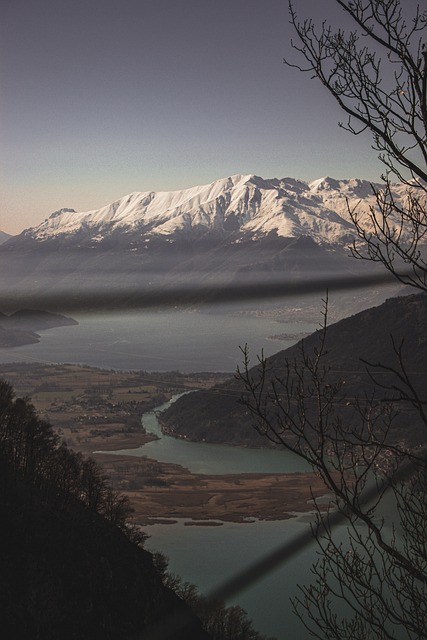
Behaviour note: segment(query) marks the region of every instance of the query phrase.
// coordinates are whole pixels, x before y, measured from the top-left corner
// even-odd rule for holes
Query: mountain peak
[[[235,184],[239,183],[240,182],[246,182],[250,181],[255,178],[256,178],[256,174],[234,174],[227,179],[230,180]]]
[[[152,238],[173,239],[186,237],[193,242],[211,231],[223,238],[232,237],[233,242],[239,241],[238,234],[244,235],[246,239],[259,239],[270,234],[287,238],[310,236],[318,243],[345,243],[354,231],[346,206],[347,199],[357,199],[358,206],[365,209],[376,205],[370,182],[355,179],[339,180],[326,176],[309,183],[292,178],[263,178],[254,174],[233,174],[208,184],[172,191],[158,191],[134,192],[98,209],[80,212],[67,208],[54,212],[44,223],[25,232],[26,236],[40,242],[61,239],[94,247],[104,243],[111,235],[120,236],[133,246],[141,246]],[[396,185],[396,199],[402,198],[403,192],[400,185]]]
[[[74,209],[65,207],[50,214],[49,218],[51,219],[60,216],[65,213],[76,213],[76,211]]]
[[[246,184],[253,181],[257,177],[253,174],[234,174],[226,178],[218,179],[211,184],[223,185],[225,182],[226,188],[230,189],[240,184]],[[210,186],[208,185],[202,185],[201,188]]]
[[[311,191],[315,192],[332,190],[336,190],[340,188],[340,182],[337,180],[328,176],[326,176],[309,183],[309,187]]]

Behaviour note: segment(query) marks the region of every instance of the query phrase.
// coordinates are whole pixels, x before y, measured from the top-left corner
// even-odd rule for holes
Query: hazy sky
[[[45,219],[52,212],[63,207],[85,210],[97,208],[132,191],[180,189],[238,173],[254,173],[266,178],[290,176],[307,180],[327,175],[339,178],[354,177],[378,180],[381,169],[367,137],[355,138],[336,127],[342,115],[326,91],[313,79],[283,65],[282,58],[290,53],[287,0],[2,0],[0,12],[0,134],[2,195],[0,209],[0,230],[14,234]],[[301,15],[337,20],[341,13],[333,0],[294,0]]]

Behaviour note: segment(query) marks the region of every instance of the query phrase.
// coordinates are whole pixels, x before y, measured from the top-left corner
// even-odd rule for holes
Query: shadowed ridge
[[[388,299],[384,304],[361,312],[329,326],[327,331],[325,365],[331,367],[332,378],[345,378],[345,394],[350,399],[363,398],[365,393],[371,394],[373,385],[362,360],[396,367],[397,363],[391,348],[391,335],[398,345],[403,339],[403,354],[407,371],[411,373],[414,385],[422,394],[427,382],[427,294],[418,294],[410,296]],[[247,409],[239,402],[245,389],[239,380],[231,379],[206,391],[200,391],[181,397],[162,414],[161,419],[167,433],[191,440],[259,447],[271,447],[271,442],[252,429]],[[302,343],[306,354],[311,354],[318,343],[318,334],[314,333],[290,348],[279,352],[267,359],[267,382],[274,376],[286,376],[285,361],[300,360]],[[402,410],[395,422],[393,437],[397,439],[403,437],[413,444],[418,443],[422,432],[418,411],[398,406]],[[249,352],[253,369],[251,373],[256,377],[257,354]],[[353,411],[348,410],[350,421]]]

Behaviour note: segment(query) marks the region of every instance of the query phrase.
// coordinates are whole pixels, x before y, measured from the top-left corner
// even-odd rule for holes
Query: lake
[[[212,314],[193,311],[155,310],[93,314],[78,314],[73,316],[80,323],[74,326],[54,328],[40,332],[41,340],[39,344],[21,346],[10,349],[0,349],[0,362],[31,362],[36,361],[77,363],[106,368],[133,370],[160,371],[178,370],[185,373],[203,371],[235,371],[237,366],[242,363],[242,355],[239,346],[249,345],[254,362],[263,349],[266,356],[292,345],[297,339],[271,340],[269,336],[285,332],[289,334],[312,333],[318,326],[317,321],[312,323],[278,323],[269,319],[241,315],[229,310]]]
[[[76,315],[79,325],[52,329],[40,332],[41,340],[39,344],[0,350],[0,362],[65,362],[86,364],[103,368],[156,371],[179,370],[183,372],[212,371],[234,371],[242,359],[239,345],[249,344],[253,362],[261,351],[270,355],[294,343],[296,338],[284,341],[270,340],[269,336],[280,333],[293,334],[310,333],[318,327],[317,323],[279,323],[263,318],[239,315],[229,309],[213,314],[190,311],[146,311],[142,312]],[[226,523],[218,527],[186,526],[184,520],[174,524],[148,526],[149,546],[169,555],[171,570],[197,585],[201,591],[209,590],[256,558],[279,545],[308,526],[303,517],[279,522]],[[262,471],[294,471],[301,467],[301,462],[284,452],[241,449],[227,446],[185,442],[168,437],[146,445],[143,451],[125,451],[131,455],[147,455],[165,461],[179,462],[197,472],[210,473]],[[313,551],[303,553],[232,600],[245,608],[259,631],[282,640],[307,637],[304,629],[291,611],[288,598],[296,593],[296,582],[308,580]],[[148,431],[158,430],[155,413],[144,415],[144,423]]]
[[[208,593],[247,566],[306,530],[308,525],[306,516],[279,522],[260,521],[249,523],[229,523],[216,527],[185,526],[185,520],[180,520],[177,524],[148,526],[144,528],[151,537],[146,544],[147,549],[160,551],[169,557],[169,569],[184,579],[197,585],[202,593]],[[274,636],[279,640],[308,640],[310,636],[292,610],[290,599],[298,594],[297,585],[310,582],[310,572],[316,548],[314,544],[311,548],[303,551],[234,597],[227,605],[238,604],[244,608],[258,631],[268,636]]]

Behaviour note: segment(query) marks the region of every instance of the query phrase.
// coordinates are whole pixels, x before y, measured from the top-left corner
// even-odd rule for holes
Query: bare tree
[[[426,428],[426,402],[406,369],[402,344],[390,343],[396,364],[365,363],[372,383],[372,392],[355,398],[345,380],[329,368],[326,344],[327,328],[327,305],[325,301],[324,319],[314,351],[307,352],[303,342],[299,357],[292,361],[285,360],[281,370],[271,369],[269,361],[261,357],[256,367],[251,368],[246,350],[243,368],[237,373],[245,388],[244,402],[258,432],[306,460],[323,479],[330,497],[328,508],[316,503],[317,521],[313,531],[319,545],[320,559],[313,568],[314,581],[293,600],[296,611],[313,636],[318,638],[355,639],[427,638],[427,459],[423,448],[396,436],[394,425],[401,409],[414,411],[422,428]],[[358,236],[351,249],[355,257],[382,263],[399,281],[427,292],[427,213],[427,51],[426,47],[427,15],[418,4],[391,0],[334,0],[351,28],[335,30],[324,21],[318,28],[311,19],[299,20],[295,1],[289,0],[290,20],[297,38],[291,44],[300,61],[284,60],[288,64],[310,74],[324,85],[348,117],[341,126],[356,136],[365,131],[372,134],[373,146],[384,166],[383,187],[373,186],[377,204],[367,212],[348,208]],[[406,185],[406,196],[398,201],[394,196],[393,177]],[[343,524],[337,532],[330,524],[338,513]]]
[[[320,549],[320,559],[313,567],[314,580],[311,585],[300,588],[300,595],[294,599],[295,610],[314,637],[345,639],[427,638],[427,462],[422,450],[394,438],[393,427],[399,401],[418,409],[420,400],[404,368],[401,349],[396,349],[396,368],[389,367],[390,383],[382,383],[382,388],[394,392],[386,402],[373,394],[362,398],[354,398],[345,380],[330,367],[326,345],[327,327],[327,303],[325,303],[324,322],[318,334],[318,342],[312,352],[306,353],[303,342],[298,356],[293,360],[284,360],[281,370],[271,368],[268,360],[260,358],[257,366],[251,368],[246,350],[244,364],[238,375],[245,387],[245,394],[242,400],[252,417],[253,426],[263,435],[306,460],[325,482],[326,492],[330,497],[328,506],[315,502],[317,519],[313,531]],[[338,512],[342,525],[338,530],[329,525]],[[395,387],[394,378],[400,383]]]
[[[168,571],[168,557],[157,551],[153,556],[155,566],[162,579],[164,585],[174,591],[192,610],[196,615],[212,640],[270,640],[253,629],[252,622],[247,616],[246,611],[239,606],[233,606],[227,607],[222,601],[209,599],[199,593],[195,584],[184,581],[177,575]]]
[[[354,242],[353,253],[356,257],[382,263],[399,281],[427,291],[427,257],[425,247],[427,228],[426,208],[427,192],[427,11],[411,0],[403,3],[399,0],[334,0],[346,14],[354,30],[334,29],[325,22],[318,29],[312,19],[299,20],[293,0],[289,1],[290,17],[296,36],[292,45],[302,63],[287,59],[286,63],[317,78],[327,89],[347,116],[347,120],[339,125],[356,135],[368,130],[372,134],[373,145],[385,167],[383,188],[373,187],[377,204],[366,214],[357,207],[349,211],[361,242]],[[394,199],[392,184],[393,177],[406,184],[407,190],[403,205]]]

